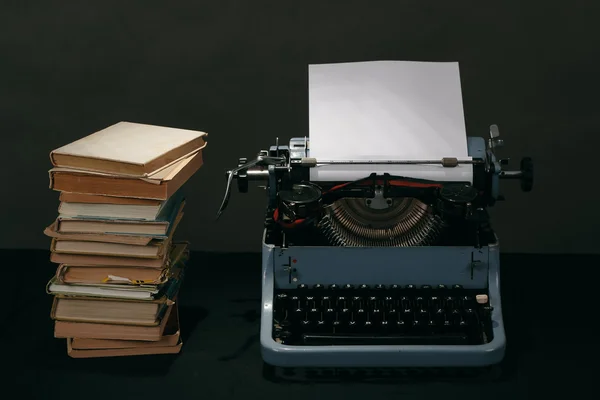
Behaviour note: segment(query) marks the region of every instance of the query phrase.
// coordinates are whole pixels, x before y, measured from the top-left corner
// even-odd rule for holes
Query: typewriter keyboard
[[[492,341],[491,312],[486,292],[481,290],[465,289],[459,286],[448,287],[441,285],[436,287],[426,286],[417,287],[412,285],[342,286],[333,285],[326,287],[319,285],[311,287],[300,285],[297,289],[275,290],[274,297],[273,338],[282,344],[315,346],[330,345],[477,345]]]

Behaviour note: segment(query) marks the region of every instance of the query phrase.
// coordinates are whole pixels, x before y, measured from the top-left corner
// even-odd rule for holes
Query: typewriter
[[[237,167],[227,172],[226,192],[218,216],[222,213],[229,202],[234,179],[240,193],[248,192],[250,181],[261,181],[266,192],[266,211],[262,241],[262,290],[260,340],[262,356],[266,364],[278,367],[354,368],[359,367],[474,367],[495,365],[503,359],[506,345],[500,291],[499,240],[491,226],[487,208],[503,199],[499,192],[499,180],[504,179],[520,180],[522,191],[531,191],[533,183],[533,166],[531,158],[522,158],[519,170],[503,170],[509,162],[495,157],[495,149],[502,145],[497,125],[491,125],[489,137],[467,137],[468,152],[473,169],[473,182],[437,182],[375,172],[352,182],[311,182],[309,170],[323,163],[354,164],[352,160],[335,162],[311,158],[309,137],[292,138],[287,146],[276,143],[252,160],[240,158]],[[454,168],[463,161],[449,158],[440,160],[408,161],[396,160],[380,161],[376,164],[440,164],[446,168]]]

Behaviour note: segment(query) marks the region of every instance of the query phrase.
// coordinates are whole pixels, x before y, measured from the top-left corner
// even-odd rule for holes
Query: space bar
[[[309,345],[463,345],[468,344],[468,336],[459,334],[450,334],[428,335],[421,336],[413,335],[361,335],[343,334],[304,334],[303,337],[304,344]]]

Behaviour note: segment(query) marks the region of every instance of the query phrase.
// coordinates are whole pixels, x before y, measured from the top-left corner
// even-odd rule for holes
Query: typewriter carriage
[[[237,168],[227,172],[227,184],[225,197],[218,213],[219,217],[228,204],[233,180],[237,182],[238,192],[248,193],[250,180],[262,182],[267,195],[265,226],[268,242],[285,247],[289,245],[372,247],[397,247],[447,245],[466,245],[478,247],[494,243],[495,236],[490,226],[487,208],[503,198],[499,193],[499,179],[520,179],[522,191],[531,191],[533,183],[533,164],[530,157],[522,158],[520,171],[502,170],[509,160],[496,158],[495,150],[503,145],[497,125],[491,125],[488,146],[482,137],[468,137],[468,146],[472,161],[462,161],[473,164],[473,182],[437,182],[373,173],[369,176],[355,182],[310,182],[310,169],[322,161],[310,159],[309,138],[292,138],[287,146],[276,144],[268,149],[260,151],[256,159],[250,162],[245,158],[240,158]],[[412,163],[440,163],[449,169],[461,162],[455,159],[421,161],[383,161],[372,164]]]

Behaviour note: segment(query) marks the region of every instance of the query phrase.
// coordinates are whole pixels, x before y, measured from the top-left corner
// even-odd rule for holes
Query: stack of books
[[[206,133],[194,131],[125,122],[121,122],[54,150],[50,155],[53,167],[49,172],[50,188],[60,192],[58,218],[43,231],[51,240],[51,262],[58,264],[57,271],[47,284],[47,292],[54,297],[51,313],[54,324],[54,337],[67,340],[67,352],[71,357],[80,358],[151,354],[178,353],[182,346],[179,329],[179,315],[176,301],[189,256],[188,242],[174,240],[174,234],[182,218],[186,200],[183,194],[183,186],[203,164],[202,152],[206,145]]]

